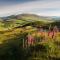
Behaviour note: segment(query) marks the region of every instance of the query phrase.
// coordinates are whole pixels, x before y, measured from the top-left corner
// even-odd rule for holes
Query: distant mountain
[[[45,19],[48,19],[51,20],[51,17],[39,16],[39,15],[35,15],[35,14],[20,14],[20,15],[17,15],[18,18],[28,18],[28,19],[30,18],[31,19],[31,18],[34,18],[36,20],[36,19],[42,19],[45,20]],[[29,18],[28,17],[29,17]]]
[[[35,19],[36,18],[36,19],[48,19],[51,20],[51,17],[40,16],[35,14],[19,14],[19,15],[11,15],[12,16],[2,17],[4,19],[7,20],[7,19],[23,19],[23,18],[28,18],[29,19],[30,18],[31,19],[34,18]],[[29,17],[29,18],[28,17]]]
[[[25,19],[23,18],[28,19],[33,19],[31,20],[35,19],[36,21],[36,19],[40,20],[38,19],[49,20],[60,20],[60,16],[41,16],[34,14],[19,14],[17,15],[13,15],[5,17],[2,17],[3,20],[16,19]]]
[[[53,16],[52,19],[56,20],[60,20],[60,16]]]
[[[33,14],[21,14],[17,15],[13,15],[5,17],[0,18],[0,29],[9,29],[17,27],[21,26],[20,27],[31,25],[31,26],[35,25],[33,26],[39,26],[43,25],[43,26],[47,25],[51,25],[49,24],[54,23],[54,25],[56,21],[60,22],[60,20],[56,20],[58,19],[55,17],[43,16],[41,16]]]

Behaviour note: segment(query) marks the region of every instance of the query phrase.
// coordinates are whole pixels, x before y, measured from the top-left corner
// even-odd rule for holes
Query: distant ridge
[[[16,15],[13,15],[5,17],[1,17],[0,20],[0,26],[1,30],[5,30],[3,29],[7,30],[5,29],[11,29],[16,27],[20,27],[31,26],[37,26],[35,27],[40,26],[49,26],[52,22],[52,25],[56,25],[59,26],[60,24],[60,20],[55,19],[57,20],[55,20],[53,17],[45,16],[41,16],[34,14],[20,14]],[[56,22],[57,22],[57,23],[56,24]]]

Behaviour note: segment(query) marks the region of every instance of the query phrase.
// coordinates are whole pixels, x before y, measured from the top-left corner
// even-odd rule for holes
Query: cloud
[[[0,5],[0,16],[5,16],[14,14],[25,13],[32,13],[37,14],[44,15],[48,16],[47,15],[51,16],[54,15],[59,15],[60,17],[59,11],[60,13],[60,0],[33,0],[35,1],[30,1],[28,2],[15,4],[11,5],[12,4],[3,6]],[[27,1],[28,0],[26,0],[26,1]]]

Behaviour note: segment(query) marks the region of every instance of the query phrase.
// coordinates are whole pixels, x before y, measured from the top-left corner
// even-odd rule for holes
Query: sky
[[[60,0],[0,0],[0,17],[12,15],[25,13],[34,14],[36,14],[42,16],[60,16]]]

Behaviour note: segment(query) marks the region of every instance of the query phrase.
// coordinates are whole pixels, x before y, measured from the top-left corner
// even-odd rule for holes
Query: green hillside
[[[39,16],[32,14],[22,14],[18,15],[14,16],[14,15],[6,17],[0,18],[0,60],[60,60],[60,31],[59,33],[60,25],[60,19],[59,21],[53,20],[49,17],[45,17]],[[55,35],[49,34],[49,33],[52,28],[54,28],[55,25],[55,30],[56,32],[56,28],[58,29],[56,33],[55,31],[54,34]],[[40,27],[42,28],[40,32]],[[53,32],[52,30],[51,32]]]
[[[12,29],[12,28],[20,26],[21,27],[27,25],[35,25],[36,24],[40,26],[41,24],[44,25],[54,22],[53,20],[45,18],[45,17],[40,16],[32,14],[21,14],[19,15],[15,15],[17,16],[11,15],[13,16],[4,17],[0,19],[0,31],[5,30]]]

